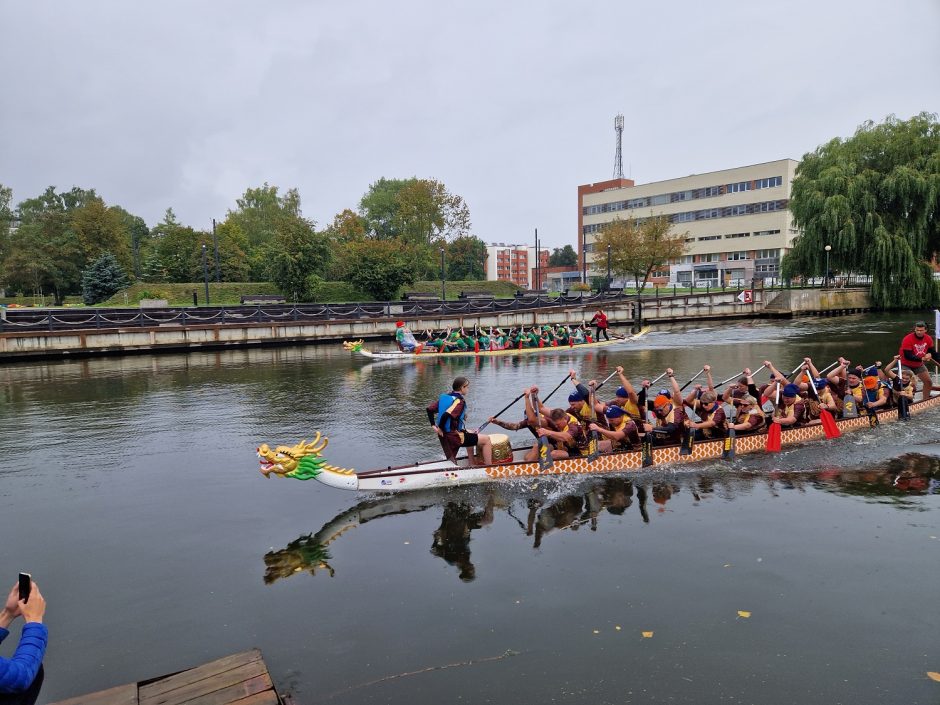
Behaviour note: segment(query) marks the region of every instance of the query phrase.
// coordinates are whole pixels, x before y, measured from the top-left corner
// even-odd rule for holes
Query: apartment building
[[[774,161],[639,185],[628,179],[617,179],[578,187],[579,255],[582,267],[586,260],[588,277],[606,275],[606,252],[594,251],[594,240],[606,224],[618,218],[644,218],[653,215],[667,215],[673,224],[673,232],[685,233],[687,253],[653,275],[651,282],[661,285],[700,286],[744,283],[756,279],[777,279],[781,259],[798,233],[788,209],[792,181],[798,162],[790,158]]]
[[[500,243],[495,243],[487,246],[486,269],[486,279],[493,281],[509,281],[521,287],[528,289],[537,289],[536,274],[537,257],[535,247],[531,246]],[[549,250],[540,248],[539,266],[542,271],[548,266]],[[540,285],[544,288],[546,281],[542,273]]]

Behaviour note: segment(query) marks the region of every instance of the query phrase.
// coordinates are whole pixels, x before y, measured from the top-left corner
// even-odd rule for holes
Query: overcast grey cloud
[[[94,0],[0,1],[0,65],[4,68],[0,108],[0,182],[13,188],[15,201],[40,193],[46,185],[94,187],[105,199],[155,222],[172,206],[184,223],[203,228],[225,214],[248,185],[298,186],[306,215],[324,226],[343,208],[355,208],[371,182],[381,178],[436,177],[469,203],[476,235],[487,241],[528,242],[535,227],[549,247],[577,243],[577,185],[611,178],[614,164],[613,115],[625,114],[624,169],[639,183],[801,155],[835,136],[848,136],[865,120],[940,111],[940,4],[937,0],[749,2],[448,2],[230,2]]]

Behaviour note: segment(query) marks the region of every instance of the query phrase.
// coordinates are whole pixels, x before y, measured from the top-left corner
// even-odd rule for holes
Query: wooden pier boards
[[[177,673],[60,701],[51,705],[283,705],[286,701],[281,699],[276,692],[260,651],[256,649],[232,655]]]

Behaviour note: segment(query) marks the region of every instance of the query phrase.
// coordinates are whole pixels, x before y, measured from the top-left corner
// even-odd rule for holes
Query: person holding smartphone
[[[23,693],[29,689],[40,670],[48,639],[48,632],[43,620],[46,603],[35,582],[23,573],[23,579],[11,589],[0,615],[0,643],[9,635],[8,627],[16,617],[23,616],[24,623],[19,643],[12,658],[8,659],[0,657],[0,693]]]

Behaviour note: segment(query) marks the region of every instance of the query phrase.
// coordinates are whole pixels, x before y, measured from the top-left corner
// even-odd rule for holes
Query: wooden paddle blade
[[[825,435],[827,439],[835,439],[841,437],[841,432],[834,418],[829,410],[825,409],[820,409],[820,419]]]
[[[588,458],[589,463],[592,463],[596,461],[599,455],[599,441],[597,431],[591,431],[588,448],[589,449]]]
[[[910,420],[910,410],[909,401],[907,397],[902,396],[898,398],[898,414],[900,419],[905,420]]]
[[[547,437],[542,436],[539,441],[539,446],[538,450],[539,454],[538,459],[540,470],[545,471],[551,469],[553,465],[553,459],[551,453],[551,446]]]
[[[851,393],[844,396],[842,418],[857,418],[859,414],[858,413],[857,403],[855,397]]]
[[[781,448],[781,439],[782,431],[780,423],[771,423],[768,433],[766,445],[766,450],[769,452],[779,452]]]
[[[873,428],[877,427],[879,424],[879,419],[876,411],[871,409],[867,409],[868,418],[870,427]]]
[[[735,430],[732,428],[728,428],[728,435],[724,440],[722,455],[723,460],[731,461],[734,460],[735,448]]]
[[[694,431],[686,426],[683,431],[679,453],[682,456],[692,455],[692,448],[694,441]]]
[[[641,447],[642,467],[650,467],[654,465],[652,441],[651,436],[648,432],[644,436],[641,443]]]

